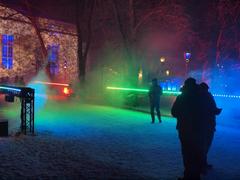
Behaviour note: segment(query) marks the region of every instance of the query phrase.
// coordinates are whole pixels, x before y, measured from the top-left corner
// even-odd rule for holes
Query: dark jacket
[[[173,116],[173,117],[177,118],[177,127],[176,125],[177,130],[182,131],[180,132],[193,133],[198,132],[202,125],[202,114],[201,103],[199,93],[197,86],[195,86],[190,88],[186,88],[182,90],[182,94],[177,97],[172,107],[171,112]]]
[[[151,86],[149,90],[149,94],[150,102],[159,102],[160,101],[160,97],[162,94],[162,90],[161,86],[157,85],[152,85],[154,86]]]

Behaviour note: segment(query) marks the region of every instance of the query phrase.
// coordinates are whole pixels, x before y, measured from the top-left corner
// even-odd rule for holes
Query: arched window
[[[13,46],[14,36],[12,35],[8,35],[4,34],[3,36],[2,34],[2,67],[6,69],[12,69],[13,65]]]
[[[57,75],[59,71],[58,61],[59,45],[48,45],[48,49],[47,47],[48,52],[48,56],[49,70],[51,75]]]

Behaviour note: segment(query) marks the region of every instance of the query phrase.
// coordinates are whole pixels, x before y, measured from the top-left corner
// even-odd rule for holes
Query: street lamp
[[[184,53],[184,57],[186,62],[188,63],[189,62],[191,57],[191,53],[187,51],[187,52]]]
[[[190,61],[191,57],[191,53],[189,51],[185,51],[187,52],[184,52],[185,66],[185,74],[187,77],[188,73],[188,65]]]

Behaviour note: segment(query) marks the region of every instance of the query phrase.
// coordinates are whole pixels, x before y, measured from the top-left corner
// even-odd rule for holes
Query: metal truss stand
[[[33,135],[34,133],[34,89],[30,88],[21,88],[21,97],[20,95],[21,103],[21,132],[25,134],[30,133]]]
[[[8,102],[14,102],[14,98],[15,96],[20,98],[21,102],[21,132],[25,134],[30,133],[33,135],[34,133],[34,89],[26,87],[19,87],[4,85],[0,85],[0,94],[6,94],[5,99]]]

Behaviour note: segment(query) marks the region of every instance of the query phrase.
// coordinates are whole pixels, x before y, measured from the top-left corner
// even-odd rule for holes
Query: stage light
[[[70,89],[68,87],[64,87],[63,89],[63,93],[66,95],[69,95],[70,93]]]

